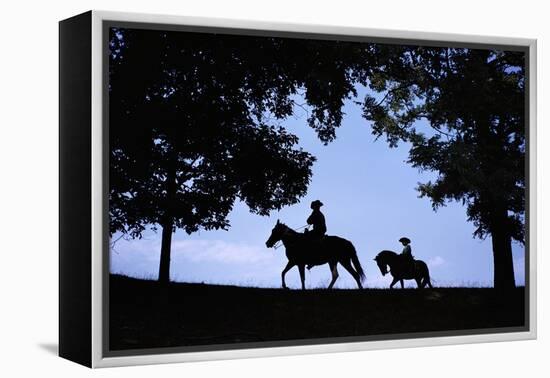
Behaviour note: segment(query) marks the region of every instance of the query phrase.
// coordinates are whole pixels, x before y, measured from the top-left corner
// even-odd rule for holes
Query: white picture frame
[[[537,337],[536,313],[536,263],[537,247],[536,243],[537,201],[536,119],[537,41],[532,39],[437,33],[430,33],[363,28],[342,27],[308,24],[292,24],[242,20],[99,11],[92,11],[85,14],[90,26],[90,93],[91,105],[90,133],[91,163],[90,172],[91,194],[90,202],[91,229],[86,231],[90,241],[90,250],[82,258],[90,258],[88,266],[91,280],[89,296],[91,313],[90,322],[90,338],[78,341],[90,345],[89,359],[72,358],[69,351],[64,356],[94,368],[165,363],[290,355],[303,354],[414,347],[533,339]],[[391,40],[424,41],[428,43],[451,43],[514,46],[525,48],[528,53],[528,192],[527,243],[526,266],[528,278],[525,295],[528,300],[528,326],[526,331],[479,334],[468,334],[434,337],[418,337],[393,340],[382,340],[346,343],[334,343],[277,347],[272,346],[247,349],[237,349],[194,352],[147,353],[125,356],[108,356],[105,352],[105,326],[104,322],[105,276],[106,258],[105,227],[106,211],[104,178],[106,174],[105,155],[104,116],[105,64],[104,59],[105,23],[114,21],[119,23],[148,24],[170,27],[182,26],[298,33],[367,37],[378,40]],[[64,329],[66,339],[71,339],[71,329]],[[70,310],[60,323],[74,315]],[[60,340],[60,352],[63,357],[64,345]],[[61,303],[60,313],[68,308]],[[66,278],[60,286],[70,285]]]

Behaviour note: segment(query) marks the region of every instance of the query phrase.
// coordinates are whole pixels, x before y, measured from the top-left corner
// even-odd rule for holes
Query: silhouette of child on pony
[[[408,237],[403,237],[399,239],[399,241],[403,245],[403,249],[401,255],[403,259],[403,263],[406,270],[410,272],[414,269],[414,258],[412,254],[411,245],[410,246],[411,241]]]

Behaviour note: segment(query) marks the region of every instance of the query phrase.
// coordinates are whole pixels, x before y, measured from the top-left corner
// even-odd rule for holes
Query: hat
[[[314,207],[312,206],[316,206],[320,207],[323,206],[323,203],[319,200],[316,200],[312,201],[311,206]]]
[[[403,237],[399,239],[399,242],[408,244],[412,242],[411,241],[410,239],[406,237]]]

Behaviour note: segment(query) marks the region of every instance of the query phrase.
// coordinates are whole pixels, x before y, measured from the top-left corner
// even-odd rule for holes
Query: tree
[[[110,183],[110,234],[119,232],[139,239],[147,226],[162,227],[162,239],[159,281],[169,281],[171,235],[178,228],[190,234],[200,229],[226,229],[230,226],[227,217],[236,199],[243,200],[254,214],[267,215],[271,210],[295,203],[306,193],[314,157],[297,147],[298,138],[276,125],[276,121],[291,116],[300,90],[311,110],[308,123],[325,143],[335,139],[335,130],[341,124],[343,100],[356,94],[353,83],[366,81],[365,61],[371,52],[367,46],[355,43],[312,41],[292,39],[170,32],[131,29],[111,29],[110,41],[109,92]]]
[[[384,136],[391,147],[395,147],[401,140],[411,144],[408,161],[413,167],[438,172],[435,182],[420,183],[418,187],[419,195],[431,199],[434,210],[450,201],[460,201],[467,206],[468,219],[476,225],[474,236],[482,238],[491,235],[494,263],[494,287],[500,289],[515,287],[511,241],[524,242],[525,185],[525,68],[523,52],[453,48],[401,47],[388,53],[395,58],[379,55],[387,63],[371,75],[370,87],[381,95],[377,98],[367,95],[364,104],[364,117],[373,123],[373,133],[379,137]],[[418,121],[424,118],[430,128],[426,129]]]

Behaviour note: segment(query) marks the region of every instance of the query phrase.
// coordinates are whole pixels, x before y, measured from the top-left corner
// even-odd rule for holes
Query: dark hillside
[[[365,336],[436,331],[463,330],[508,327],[520,327],[524,325],[524,288],[517,288],[505,298],[498,297],[493,289],[481,288],[445,288],[419,291],[410,289],[322,290],[311,290],[305,291],[178,283],[162,284],[155,281],[147,281],[112,275],[110,279],[110,346],[111,350],[241,343],[246,342],[276,341],[348,336]]]

